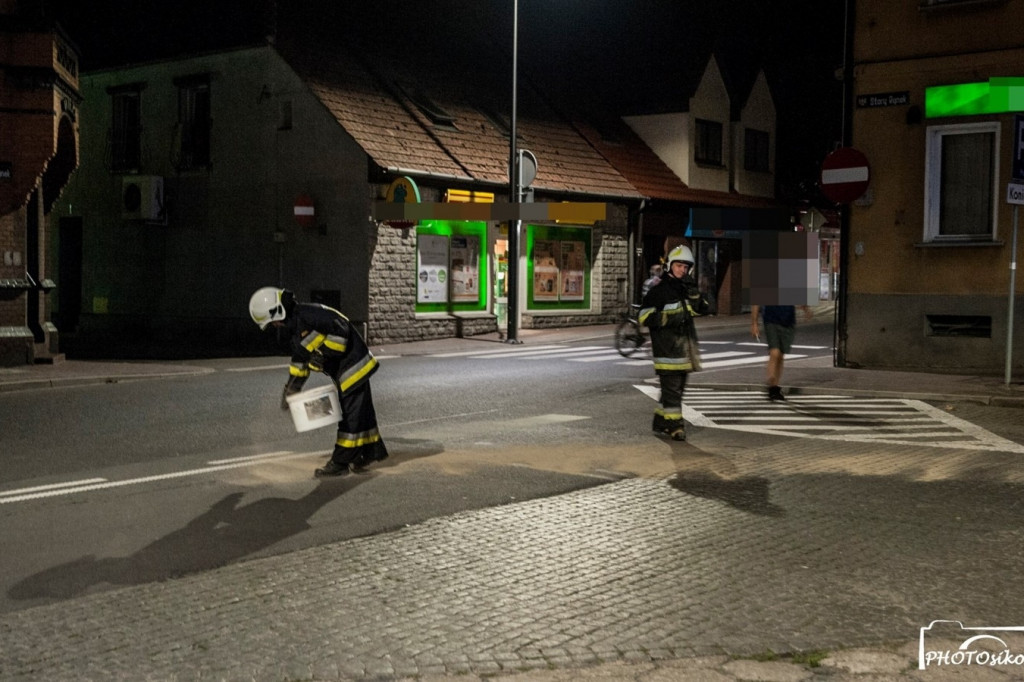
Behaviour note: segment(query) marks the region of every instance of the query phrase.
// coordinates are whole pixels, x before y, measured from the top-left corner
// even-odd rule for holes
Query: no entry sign
[[[829,154],[822,163],[820,183],[823,194],[831,200],[837,203],[849,203],[861,197],[868,188],[870,174],[869,165],[866,157],[858,150],[848,147],[843,147]]]
[[[314,202],[312,197],[306,194],[301,194],[295,199],[294,210],[294,215],[297,223],[302,226],[310,226],[314,224],[315,220],[315,215]]]

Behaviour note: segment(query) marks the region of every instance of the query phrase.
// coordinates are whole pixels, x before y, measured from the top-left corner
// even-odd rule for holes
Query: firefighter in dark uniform
[[[700,292],[692,273],[694,264],[692,252],[688,246],[680,245],[670,251],[664,276],[643,298],[638,320],[650,330],[654,365],[661,387],[660,405],[655,411],[652,427],[654,431],[680,441],[685,440],[685,429],[682,411],[682,398],[689,372],[700,370],[700,361],[694,317],[708,313],[709,304]]]
[[[287,328],[292,334],[292,354],[288,379],[281,400],[281,409],[288,409],[287,397],[300,391],[312,371],[322,371],[333,379],[338,391],[342,415],[338,426],[336,442],[330,460],[322,467],[315,470],[316,477],[338,476],[363,469],[372,462],[385,459],[389,454],[379,433],[369,380],[379,366],[360,334],[345,316],[332,308],[319,304],[297,302],[291,291],[266,286],[255,292],[250,301],[250,315],[262,330],[270,325]]]

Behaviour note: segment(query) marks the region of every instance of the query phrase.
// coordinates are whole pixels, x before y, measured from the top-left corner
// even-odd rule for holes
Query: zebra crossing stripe
[[[711,389],[687,389],[683,407],[684,418],[692,425],[751,433],[825,440],[997,451],[1024,454],[1024,446],[999,436],[919,400],[894,398],[861,398],[835,395],[791,396],[785,402],[769,403],[761,392],[739,391],[715,391]],[[660,393],[656,386],[635,385],[637,389],[658,401]]]
[[[482,357],[492,355],[501,355],[518,352],[531,352],[544,349],[566,348],[561,345],[543,345],[526,348],[522,348],[510,351],[506,348],[491,350],[478,350],[451,352],[431,354],[430,357],[444,358],[453,357],[477,356]]]
[[[627,366],[639,366],[650,365],[650,346],[642,348],[635,358],[623,358],[614,348],[607,346],[569,346],[562,344],[552,344],[543,346],[448,352],[431,354],[430,357],[443,358],[464,357],[475,360],[513,359],[518,360],[533,360],[563,357],[568,361],[585,363],[610,362]],[[765,362],[767,358],[764,354],[754,350],[719,350],[712,348],[713,352],[706,352],[705,346],[753,346],[764,347],[766,344],[744,343],[737,343],[729,341],[709,341],[701,343],[703,369],[710,369],[739,366]],[[810,356],[803,354],[786,354],[785,360],[799,360]],[[824,347],[801,347],[805,348],[826,348]]]

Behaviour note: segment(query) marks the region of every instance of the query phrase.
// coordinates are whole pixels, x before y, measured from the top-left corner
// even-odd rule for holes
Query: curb
[[[30,379],[20,381],[0,382],[0,393],[11,393],[23,390],[45,389],[63,387],[105,384],[113,384],[146,380],[151,379],[162,379],[189,376],[195,376],[213,373],[212,369],[197,368],[189,370],[166,372],[114,375],[109,374],[77,377]]]

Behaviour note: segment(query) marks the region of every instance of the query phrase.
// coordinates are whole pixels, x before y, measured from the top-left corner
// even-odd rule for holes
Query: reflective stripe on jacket
[[[359,333],[342,313],[324,305],[299,303],[295,307],[289,321],[289,328],[293,329],[293,352],[289,369],[289,388],[299,391],[312,371],[323,371],[333,377],[342,394],[361,385],[379,368],[378,362],[369,350]]]
[[[707,313],[708,305],[692,278],[677,279],[665,276],[658,285],[652,288],[644,298],[638,318],[639,323],[647,327],[651,332],[654,366],[656,373],[677,373],[694,371],[700,369],[700,363],[697,338],[693,317]]]

